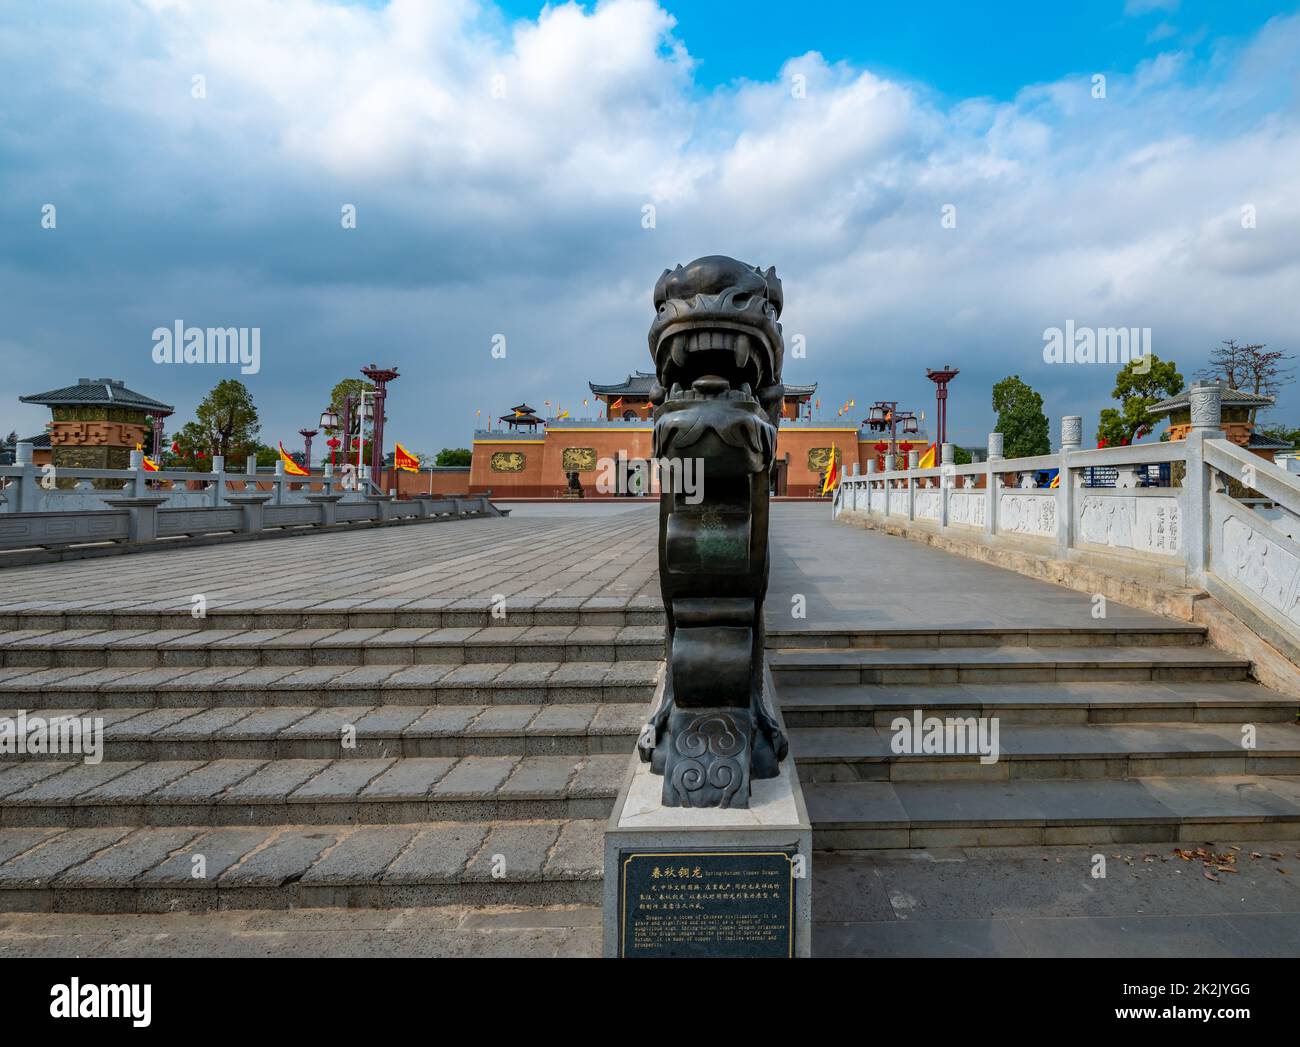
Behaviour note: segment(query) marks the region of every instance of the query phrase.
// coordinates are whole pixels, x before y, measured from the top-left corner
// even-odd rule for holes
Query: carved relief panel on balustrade
[[[1293,628],[1300,627],[1300,546],[1281,535],[1270,535],[1268,527],[1248,523],[1234,514],[1223,517],[1218,530],[1219,539],[1211,553],[1213,572],[1220,578],[1276,611]]]
[[[1089,494],[1079,499],[1076,511],[1077,536],[1080,543],[1145,553],[1176,555],[1181,549],[1182,515],[1178,497],[1110,494]]]
[[[965,490],[954,490],[949,494],[949,512],[948,523],[982,529],[985,524],[986,517],[987,497],[983,491]]]
[[[1046,491],[1041,494],[1013,493],[1001,495],[999,501],[997,527],[999,533],[1018,534],[1043,538],[1054,538],[1057,533],[1056,502],[1054,492]]]

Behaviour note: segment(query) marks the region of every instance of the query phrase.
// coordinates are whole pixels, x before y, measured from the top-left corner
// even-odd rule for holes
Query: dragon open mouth
[[[727,394],[726,398],[751,398],[755,389],[770,383],[770,372],[766,373],[765,357],[771,356],[761,337],[744,330],[687,324],[669,327],[663,334],[656,354],[661,382],[668,391],[667,399],[689,399],[700,394],[717,396]],[[726,384],[702,383],[706,388],[695,390],[695,384],[700,379],[719,379]]]
[[[783,344],[779,318],[783,300],[780,282],[771,268],[766,272],[724,256],[708,256],[663,272],[654,292],[656,314],[648,334],[649,348],[655,361],[657,381],[649,399],[657,406],[676,401],[711,399],[756,401],[767,414],[780,409]]]

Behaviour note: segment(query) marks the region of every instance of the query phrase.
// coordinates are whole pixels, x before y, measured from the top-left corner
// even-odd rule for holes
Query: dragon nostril
[[[733,296],[732,303],[734,307],[743,309],[748,305],[751,295],[743,292]]]

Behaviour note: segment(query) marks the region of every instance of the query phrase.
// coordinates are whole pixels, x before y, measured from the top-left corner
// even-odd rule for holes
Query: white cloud
[[[412,364],[436,389],[450,382],[459,396],[580,399],[583,379],[613,379],[648,362],[642,339],[650,287],[660,268],[720,250],[778,269],[787,284],[787,330],[809,335],[810,357],[790,379],[823,381],[826,402],[900,397],[930,403],[922,366],[950,361],[964,368],[952,400],[959,439],[975,442],[988,428],[987,387],[1011,371],[1043,386],[1050,413],[1095,413],[1109,395],[1109,374],[1067,375],[1041,366],[1041,329],[1073,318],[1081,325],[1154,327],[1157,351],[1183,360],[1189,372],[1219,338],[1294,339],[1300,131],[1294,106],[1258,98],[1252,67],[1229,63],[1204,84],[1185,53],[1166,53],[1128,73],[1109,73],[1106,99],[1090,96],[1090,72],[1026,88],[1010,103],[975,98],[943,109],[923,89],[810,53],[789,58],[777,79],[702,91],[672,17],[651,0],[607,0],[590,10],[566,3],[509,26],[490,5],[397,0],[382,10],[314,1],[149,2],[71,49],[37,38],[27,45],[58,57],[38,76],[114,135],[108,171],[85,163],[81,179],[129,209],[143,186],[164,215],[256,237],[178,259],[176,265],[242,275],[267,310],[266,284],[277,285],[289,325],[294,308],[319,310],[325,284],[332,316],[383,306],[388,343],[418,355],[435,325],[443,373]],[[1249,47],[1282,84],[1294,79],[1300,19],[1274,19]],[[465,442],[465,420],[414,407],[406,424],[427,427],[433,443]],[[342,201],[359,205],[355,263],[329,240]],[[67,163],[57,129],[32,150],[36,185]],[[514,332],[516,371],[493,370],[482,347],[491,331]],[[312,323],[332,367],[351,359]],[[1244,230],[1237,218],[1246,203],[1258,207],[1258,228]],[[189,97],[194,72],[207,77],[207,100]],[[656,229],[641,229],[642,204],[657,206]],[[957,207],[957,229],[940,227],[943,205]],[[1175,6],[1130,2],[1130,14]],[[805,77],[806,97],[790,91],[795,74]],[[220,286],[237,301],[239,278]]]

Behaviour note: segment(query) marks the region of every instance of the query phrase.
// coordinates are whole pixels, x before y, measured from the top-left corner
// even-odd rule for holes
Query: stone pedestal
[[[633,760],[604,835],[603,955],[652,958],[699,957],[808,956],[811,950],[811,877],[812,831],[792,759],[782,762],[777,777],[752,780],[749,807],[669,807],[662,803],[663,780],[645,763]]]

